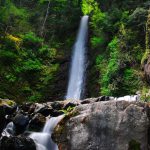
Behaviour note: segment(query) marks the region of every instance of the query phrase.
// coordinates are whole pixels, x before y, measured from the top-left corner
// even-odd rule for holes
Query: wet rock
[[[31,114],[35,111],[36,105],[37,104],[32,104],[29,109],[28,112],[30,114]]]
[[[58,101],[54,102],[51,104],[51,105],[54,110],[59,110],[63,109],[64,104],[61,102],[56,102]]]
[[[0,150],[36,150],[36,146],[34,142],[31,138],[18,136],[19,137],[3,137],[0,142]]]
[[[36,109],[36,113],[39,113],[46,117],[50,115],[50,113],[51,115],[53,111],[52,107],[44,106],[42,107],[37,110]]]
[[[60,109],[59,111],[57,110],[53,110],[50,115],[53,117],[56,117],[62,115],[63,113]]]
[[[66,105],[62,108],[66,110],[70,107],[74,107],[78,105],[77,104],[70,102],[66,104]]]
[[[29,124],[29,129],[35,131],[42,131],[40,130],[44,127],[46,120],[45,116],[41,115],[43,114],[38,113],[34,115]]]
[[[27,126],[29,122],[29,117],[27,116],[22,115],[24,114],[18,114],[14,117],[13,122],[16,128],[16,134],[18,134],[23,133],[26,129]]]
[[[123,150],[127,150],[132,148],[134,143],[136,143],[138,147],[142,150],[148,150],[148,132],[149,122],[146,110],[145,109],[145,103],[138,102],[118,101],[101,101],[99,102],[81,105],[76,107],[76,109],[79,113],[69,119],[61,121],[61,123],[56,127],[54,132],[53,137],[59,146],[60,149],[67,150]]]
[[[88,98],[86,99],[81,101],[81,104],[88,104],[96,102],[98,99],[99,98]]]
[[[98,98],[97,98],[96,102],[103,101],[107,101],[115,99],[112,97],[106,96],[102,96]]]
[[[34,103],[25,103],[21,105],[20,108],[21,109],[25,112],[29,112],[30,108],[33,104]]]

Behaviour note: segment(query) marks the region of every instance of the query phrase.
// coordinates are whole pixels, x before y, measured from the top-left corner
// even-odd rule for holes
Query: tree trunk
[[[49,0],[46,13],[42,26],[40,35],[42,36],[40,37],[43,37],[45,26],[48,16],[49,12],[50,4],[51,1]]]

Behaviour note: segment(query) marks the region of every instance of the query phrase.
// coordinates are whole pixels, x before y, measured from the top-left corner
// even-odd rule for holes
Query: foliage
[[[92,10],[90,23],[92,31],[91,40],[91,45],[92,51],[98,54],[94,56],[96,61],[96,66],[95,70],[99,73],[98,79],[96,75],[91,77],[95,80],[93,83],[98,82],[99,84],[99,93],[104,95],[121,96],[131,94],[135,94],[136,91],[141,90],[145,83],[143,80],[143,74],[141,68],[141,61],[144,62],[149,56],[149,40],[146,35],[146,42],[145,39],[145,26],[147,18],[147,12],[148,8],[143,5],[140,1],[135,4],[133,1],[134,6],[129,5],[128,1],[118,1],[114,2],[108,1],[108,6],[105,2],[101,0],[96,2],[98,7],[99,12],[104,15],[97,15],[98,13],[94,14]],[[147,47],[147,51],[144,52],[145,47]],[[104,18],[99,21],[98,22],[99,18]]]
[[[54,74],[58,69],[58,65],[52,62],[55,60],[56,54],[56,50],[55,48],[51,48],[47,45],[43,43],[43,39],[37,36],[33,33],[30,32],[15,38],[13,35],[6,36],[10,38],[6,38],[6,42],[7,44],[9,39],[10,41],[9,46],[10,48],[8,50],[8,45],[4,45],[2,50],[0,50],[0,60],[1,70],[0,74],[1,78],[1,86],[12,85],[13,85],[13,88],[7,88],[9,89],[1,88],[1,94],[2,96],[9,95],[9,97],[14,99],[19,100],[11,94],[11,91],[13,91],[13,94],[18,96],[22,98],[22,96],[31,101],[36,101],[44,99],[44,95],[42,92],[47,85],[51,82],[52,82]],[[18,88],[18,83],[20,87],[17,92],[14,90]],[[10,46],[12,45],[16,45],[17,42],[18,46]]]
[[[72,112],[73,111],[75,107],[73,107],[69,106],[66,110],[64,109],[59,111],[62,112],[66,115],[66,116],[70,114],[70,112]]]
[[[141,90],[141,100],[146,102],[150,102],[150,91],[149,86],[143,86]]]
[[[131,68],[130,69],[126,69],[124,72],[123,79],[123,86],[122,91],[125,93],[135,94],[138,89],[138,87],[141,87],[142,86],[142,82],[140,76],[140,74],[135,70]]]
[[[79,21],[82,14],[89,15],[89,53],[90,57],[89,74],[89,79],[87,82],[88,96],[99,96],[99,94],[118,96],[129,94],[134,94],[137,90],[146,91],[143,87],[150,88],[143,80],[143,74],[141,68],[141,63],[143,66],[149,55],[149,31],[146,25],[146,31],[145,29],[146,21],[149,22],[148,12],[149,6],[149,0],[137,1],[126,0],[122,1],[118,0],[114,1],[108,0],[106,4],[106,0],[74,0],[70,1],[66,0],[56,0],[50,1],[48,12],[48,16],[45,22],[44,28],[41,35],[42,27],[46,16],[49,0],[25,1],[15,0],[17,1],[4,0],[0,2],[0,97],[14,99],[17,101],[45,101],[63,98],[66,90],[66,73],[68,68],[68,62],[71,52],[71,48],[74,42],[76,33],[79,25]]]
[[[84,15],[89,15],[94,9],[92,5],[94,4],[94,0],[90,0],[86,1],[88,0],[83,0],[82,3],[82,11]]]
[[[108,49],[110,53],[110,57],[108,63],[107,68],[105,68],[106,70],[104,74],[102,74],[102,77],[100,82],[101,86],[101,94],[106,95],[113,95],[114,91],[117,89],[116,84],[114,80],[116,77],[119,67],[119,54],[118,39],[116,37],[109,43],[108,48]]]
[[[56,88],[61,80],[59,76],[62,71],[60,65],[63,65],[63,61],[67,58],[70,53],[71,47],[74,41],[74,37],[78,27],[78,22],[80,18],[81,13],[80,6],[78,1],[56,0],[50,1],[50,6],[47,19],[46,20],[43,33],[43,36],[40,36],[41,31],[44,20],[47,12],[47,7],[50,0],[25,1],[15,0],[17,1],[6,0],[4,1],[0,1],[0,34],[1,32],[0,41],[0,93],[1,97],[13,99],[18,102],[27,101],[44,101],[57,99],[54,97],[58,92],[54,93],[53,90],[59,91],[61,90]],[[64,86],[62,91],[66,90],[66,87]],[[60,92],[61,98],[63,98],[64,94],[62,95]]]

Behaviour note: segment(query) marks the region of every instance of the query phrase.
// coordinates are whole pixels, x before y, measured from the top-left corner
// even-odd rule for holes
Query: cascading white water
[[[54,117],[50,118],[46,123],[44,127],[42,132],[37,133],[37,132],[31,134],[30,137],[31,138],[35,141],[37,148],[37,150],[58,150],[58,148],[57,144],[54,143],[51,138],[51,135],[54,129],[61,119],[63,119],[64,115],[60,115],[62,116]]]
[[[75,45],[74,46],[73,51],[73,55],[72,59],[70,75],[69,80],[68,88],[67,92],[66,99],[79,100],[81,97],[82,90],[84,85],[83,80],[84,82],[84,76],[86,65],[86,46],[88,34],[88,16],[83,16],[81,20],[80,26],[78,34]]]
[[[3,136],[9,137],[14,135],[15,131],[15,127],[13,123],[14,122],[9,122],[6,127],[3,131],[1,135],[3,135],[0,137],[5,137]]]

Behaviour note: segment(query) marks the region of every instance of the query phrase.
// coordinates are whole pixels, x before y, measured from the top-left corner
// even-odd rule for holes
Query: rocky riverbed
[[[0,130],[1,134],[0,147],[1,150],[7,150],[11,149],[16,150],[32,150],[36,149],[36,145],[33,140],[28,137],[33,131],[41,131],[46,121],[51,117],[55,117],[60,115],[65,114],[64,118],[56,127],[52,136],[53,140],[58,144],[59,150],[123,150],[148,150],[150,142],[149,131],[150,122],[149,121],[150,115],[150,111],[149,104],[144,102],[134,101],[117,100],[111,97],[106,97],[102,96],[104,97],[86,99],[82,101],[77,101],[73,102],[69,101],[62,101],[42,103],[43,104],[35,103],[26,103],[18,106],[15,102],[8,100],[0,100]]]

